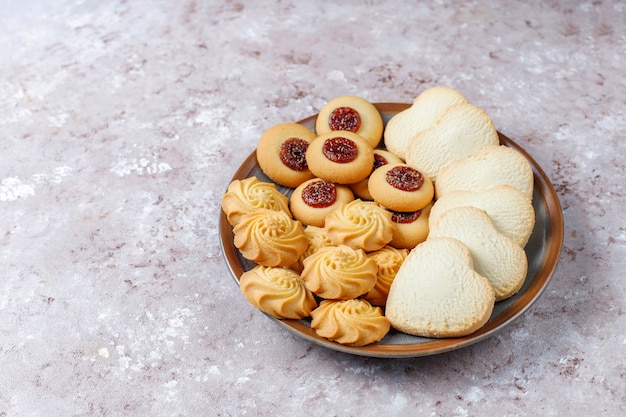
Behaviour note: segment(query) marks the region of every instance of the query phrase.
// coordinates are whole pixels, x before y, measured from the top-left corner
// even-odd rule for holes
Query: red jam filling
[[[318,181],[313,181],[302,189],[302,200],[309,206],[315,208],[323,208],[328,207],[335,203],[337,196],[337,191],[335,185],[327,181],[322,180]]]
[[[353,161],[358,156],[358,149],[356,143],[349,139],[341,137],[336,137],[325,140],[322,149],[322,151],[326,158],[333,162],[340,163],[347,163]]]
[[[421,215],[421,210],[413,212],[396,212],[392,211],[392,221],[396,223],[407,224],[411,223],[417,220]]]
[[[374,156],[374,158],[373,171],[382,166],[387,164],[388,162],[386,158],[380,155],[375,153]]]
[[[328,123],[332,131],[339,131],[337,130],[356,132],[358,131],[361,125],[361,118],[359,114],[355,109],[348,107],[339,107],[332,111],[329,117]]]
[[[303,171],[309,168],[305,156],[309,143],[304,140],[297,138],[289,138],[282,143],[280,148],[279,155],[280,159],[285,166],[295,171]]]
[[[386,181],[393,187],[400,190],[410,192],[418,191],[422,186],[424,182],[424,177],[421,172],[413,168],[406,166],[395,166],[386,173]]]

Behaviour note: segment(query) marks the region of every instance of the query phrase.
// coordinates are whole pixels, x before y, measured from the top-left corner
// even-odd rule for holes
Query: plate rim
[[[452,338],[430,339],[426,342],[403,344],[384,344],[384,338],[381,342],[359,347],[343,345],[321,337],[312,329],[300,320],[279,319],[257,310],[285,329],[310,342],[333,350],[354,355],[384,358],[407,358],[434,355],[459,349],[485,340],[505,328],[526,312],[533,305],[546,289],[556,269],[563,247],[564,227],[561,206],[557,193],[543,169],[525,149],[509,137],[498,131],[501,144],[513,148],[522,154],[529,162],[533,170],[534,188],[542,199],[547,215],[550,237],[547,241],[544,258],[536,275],[528,289],[516,299],[512,306],[509,306],[497,316],[491,318],[482,328],[467,336]],[[244,271],[236,252],[232,238],[232,228],[228,222],[224,211],[220,209],[219,228],[220,235],[219,243],[231,274],[237,284],[241,275]],[[257,166],[255,149],[243,162],[234,173],[231,181],[243,178]],[[400,112],[412,105],[405,103],[382,102],[373,104],[383,116]],[[318,115],[314,114],[295,123],[301,124],[311,124]],[[510,312],[513,306],[520,306]]]

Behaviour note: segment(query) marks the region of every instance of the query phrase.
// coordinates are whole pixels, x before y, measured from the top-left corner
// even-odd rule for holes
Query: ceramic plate
[[[310,342],[335,350],[351,354],[374,357],[416,357],[437,354],[465,347],[483,340],[495,334],[511,323],[528,309],[538,298],[546,287],[558,262],[563,242],[563,220],[560,205],[554,189],[543,171],[524,149],[506,136],[499,133],[501,143],[517,150],[529,160],[534,173],[534,187],[533,204],[536,216],[535,227],[525,249],[528,259],[528,272],[524,285],[518,293],[506,300],[497,303],[489,320],[482,328],[469,336],[454,338],[435,339],[411,336],[392,330],[380,342],[362,347],[345,346],[318,336],[310,326],[310,320],[279,320],[268,316],[278,324]],[[243,272],[252,269],[255,264],[243,258],[233,243],[232,229],[222,211],[220,219],[220,230],[221,246],[236,284]],[[257,164],[255,151],[243,163],[234,174],[233,180],[256,176],[262,181],[271,182]],[[410,104],[390,103],[376,104],[385,123],[395,114],[407,108]],[[298,122],[314,130],[316,114]],[[279,190],[288,196],[291,189],[279,186]]]

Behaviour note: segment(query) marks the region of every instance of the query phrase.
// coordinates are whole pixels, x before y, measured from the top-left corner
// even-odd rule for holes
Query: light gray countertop
[[[626,3],[619,1],[583,2],[397,2],[345,0],[341,2],[247,1],[47,1],[0,2],[0,244],[0,416],[274,416],[307,414],[325,416],[423,415],[428,416],[614,416],[626,414],[626,224],[624,220],[626,132]],[[262,132],[277,123],[296,121],[316,113],[328,100],[341,95],[357,95],[374,102],[409,102],[425,88],[435,85],[451,85],[489,113],[498,129],[524,147],[550,177],[564,210],[565,236],[561,260],[546,291],[527,313],[494,337],[466,348],[441,355],[407,359],[382,359],[353,356],[316,346],[284,330],[248,304],[235,286],[218,243],[220,199],[237,167],[254,149]]]

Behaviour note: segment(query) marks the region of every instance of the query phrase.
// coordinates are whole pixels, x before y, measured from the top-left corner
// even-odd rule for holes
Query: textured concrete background
[[[339,2],[252,1],[0,1],[0,368],[0,416],[269,416],[309,414],[324,416],[416,415],[439,416],[613,416],[626,414],[625,224],[626,84],[626,3],[619,1],[384,2],[347,0]],[[562,201],[566,237],[560,263],[547,291],[527,313],[496,336],[470,347],[438,356],[402,360],[355,357],[318,347],[287,332],[248,305],[234,284],[220,250],[217,231],[221,197],[236,168],[255,147],[261,133],[276,123],[298,120],[317,112],[328,99],[352,93],[374,102],[409,102],[426,87],[441,84],[452,86],[490,113],[498,129],[524,147],[546,171]]]

